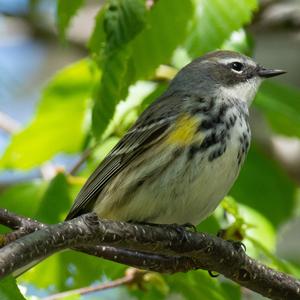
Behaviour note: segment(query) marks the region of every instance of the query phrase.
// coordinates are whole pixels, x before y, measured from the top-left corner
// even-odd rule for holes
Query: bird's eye
[[[236,72],[239,73],[243,71],[244,65],[242,63],[238,62],[232,62],[230,65],[231,69]]]

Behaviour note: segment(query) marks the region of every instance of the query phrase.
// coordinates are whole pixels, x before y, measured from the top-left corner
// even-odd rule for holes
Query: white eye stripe
[[[230,57],[232,58],[224,58],[219,60],[219,63],[227,65],[233,63],[233,62],[237,62],[242,63],[242,64],[251,66],[256,67],[256,63],[253,61],[249,59],[246,59],[244,60],[240,58],[235,57],[237,58]]]
[[[231,58],[227,58],[221,59],[218,61],[222,64],[223,64],[227,65],[230,64],[234,62],[238,62],[242,63],[244,62],[237,58],[233,58],[233,57]]]

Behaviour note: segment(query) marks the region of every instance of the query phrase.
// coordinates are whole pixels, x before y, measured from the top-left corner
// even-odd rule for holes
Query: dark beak
[[[277,76],[283,74],[287,73],[286,71],[282,70],[272,69],[268,69],[261,67],[258,71],[258,75],[263,78],[268,78]]]

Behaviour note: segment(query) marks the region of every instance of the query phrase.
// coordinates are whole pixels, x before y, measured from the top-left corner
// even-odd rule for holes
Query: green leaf
[[[101,55],[100,63],[102,67],[103,75],[100,86],[95,97],[95,105],[93,111],[93,130],[97,138],[100,137],[108,125],[113,115],[118,102],[126,97],[128,90],[128,86],[137,80],[151,76],[159,64],[170,61],[172,53],[179,44],[184,40],[188,22],[193,8],[191,1],[169,0],[166,0],[157,2],[152,9],[148,11],[145,19],[144,6],[129,4],[130,1],[110,1],[105,13],[98,14],[97,23],[94,32],[100,32],[100,39],[94,33],[89,45],[93,51],[102,51]],[[106,35],[106,42],[103,49],[103,31]],[[147,25],[145,29],[138,34],[143,28],[145,20]],[[172,29],[168,24],[173,23]],[[176,34],[172,33],[176,30]]]
[[[209,233],[215,235],[219,232],[220,228],[220,225],[217,219],[214,215],[211,215],[199,224],[197,226],[197,231]]]
[[[161,64],[165,64],[171,62],[171,56],[174,51],[185,39],[187,32],[187,27],[191,17],[193,14],[193,6],[191,0],[164,0],[162,1],[157,1],[147,16],[147,26],[135,39],[132,43],[132,55],[134,67],[135,80],[142,79],[148,79],[153,75],[156,68]]]
[[[72,200],[69,195],[69,187],[65,175],[59,172],[52,180],[49,184],[45,182],[39,181],[28,183],[23,183],[15,185],[9,188],[3,193],[0,196],[0,206],[21,215],[30,217],[46,223],[57,223],[63,220],[67,212],[71,205]]]
[[[292,212],[294,200],[294,186],[290,180],[280,169],[275,163],[266,157],[253,145],[252,145],[246,161],[234,186],[230,193],[238,202],[243,203],[253,208],[258,211],[271,221],[272,225],[276,227],[290,216]]]
[[[134,38],[142,29],[144,25],[145,21],[145,12],[146,14],[145,2],[142,0],[109,0],[107,9],[104,17],[103,24],[104,30],[106,34],[106,42],[107,44],[106,51],[109,52],[118,50],[118,48],[126,44]]]
[[[290,136],[296,136],[300,137],[300,90],[293,87],[281,84],[275,82],[267,81],[269,82],[264,82],[254,102],[254,104],[260,108],[264,113],[274,130],[280,133]]]
[[[106,35],[104,29],[104,18],[106,13],[106,9],[104,5],[99,11],[95,19],[95,25],[92,33],[88,42],[88,47],[94,60],[100,65],[101,65],[101,60],[105,47]]]
[[[146,11],[145,2],[142,0],[109,0],[107,4],[101,8],[96,17],[96,21],[94,29],[89,42],[89,47],[93,55],[99,55],[104,49],[105,51],[104,56],[113,51],[118,51],[120,47],[122,47],[134,38],[143,28],[145,24]]]
[[[52,179],[45,193],[40,202],[39,208],[36,213],[36,219],[42,222],[55,224],[63,220],[66,214],[70,207],[72,201],[69,195],[67,179],[63,173],[59,173]]]
[[[196,271],[191,271],[187,273],[183,274],[178,273],[171,276],[167,276],[166,279],[170,287],[171,293],[177,293],[181,295],[186,299],[198,299],[221,300],[238,300],[240,296],[239,288],[236,286],[234,293],[231,288],[229,292],[229,287],[224,287],[219,280],[214,279],[210,277],[207,271],[200,270]]]
[[[30,270],[19,277],[19,282],[27,282],[34,285],[39,288],[47,288],[52,287],[52,291],[59,292],[91,285],[91,283],[101,280],[104,278],[112,280],[123,276],[126,266],[81,253],[73,251],[65,251],[51,256],[40,263]]]
[[[0,161],[0,167],[4,168],[27,169],[35,167],[52,158],[55,154],[63,152],[68,153],[74,153],[80,150],[84,139],[86,127],[85,121],[89,98],[96,74],[92,73],[90,69],[91,65],[89,60],[82,60],[62,70],[50,81],[44,90],[37,111],[36,115],[30,124],[24,129],[14,135],[9,145]]]
[[[0,206],[5,208],[15,213],[30,217],[35,217],[37,211],[39,207],[40,201],[47,187],[47,183],[37,180],[37,181],[25,183],[20,183],[7,188],[4,192],[0,194]]]
[[[121,101],[118,105],[115,113],[109,127],[106,132],[106,136],[110,136],[112,133],[119,137],[119,138],[123,136],[126,132],[133,124],[139,116],[141,112],[140,110],[145,99],[153,92],[157,85],[153,82],[147,81],[139,81],[135,84],[130,86],[128,95],[125,100]]]
[[[100,84],[96,92],[92,118],[92,124],[94,135],[99,138],[105,130],[114,114],[115,108],[118,102],[126,97],[130,83],[133,77],[133,70],[130,63],[131,48],[127,45],[144,27],[146,9],[144,1],[140,0],[110,0],[103,13],[99,12],[94,33],[90,41],[90,48],[99,56],[103,74]],[[105,37],[104,46],[101,40],[105,32]],[[96,37],[96,32],[100,32],[100,38]]]
[[[186,44],[188,51],[192,57],[196,57],[204,53],[221,47],[225,40],[227,40],[232,32],[238,30],[244,25],[250,22],[253,12],[257,7],[257,0],[246,0],[242,1],[238,0],[229,0],[225,1],[221,0],[194,0],[197,8],[196,13],[192,21]]]
[[[59,253],[54,255],[53,255],[39,263],[29,270],[21,275],[18,279],[21,284],[28,283],[38,288],[42,288],[44,289],[48,288],[52,285],[52,291],[54,290],[55,292],[62,291],[67,289],[66,283],[68,278],[71,275],[68,269],[68,264],[64,261],[65,253]],[[44,275],[47,274],[47,276]]]
[[[73,1],[67,0],[56,0],[58,1],[57,6],[57,23],[59,31],[59,36],[60,34],[61,39],[64,39],[67,28],[69,25],[72,18],[83,4],[85,0],[71,0]]]
[[[94,135],[98,138],[103,134],[114,114],[116,105],[122,98],[123,95],[125,99],[124,90],[124,84],[128,88],[126,77],[128,66],[129,51],[127,47],[125,49],[115,52],[103,63],[103,68],[102,70],[103,74],[100,85],[97,90],[95,94],[95,101],[92,114],[92,126]]]
[[[241,290],[240,286],[234,283],[235,282],[227,281],[222,281],[221,284],[221,286],[224,292],[227,296],[228,299],[236,300],[240,300],[242,299]]]
[[[246,238],[249,240],[255,240],[256,243],[260,244],[262,248],[271,253],[274,253],[276,245],[276,232],[273,226],[267,218],[260,213],[254,209],[242,204],[239,204],[238,208],[240,216],[242,216],[244,220],[250,227],[246,229]],[[247,250],[248,254],[252,257],[260,257],[261,253],[261,249],[259,249],[253,244],[249,246],[247,242]]]
[[[24,296],[21,293],[18,287],[14,278],[10,277],[6,277],[0,281],[0,299],[3,300],[25,300]]]

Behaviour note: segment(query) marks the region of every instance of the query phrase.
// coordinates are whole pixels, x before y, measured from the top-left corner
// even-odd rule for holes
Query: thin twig
[[[84,151],[81,155],[77,162],[70,168],[69,174],[71,175],[75,175],[83,164],[91,154],[95,147],[91,147],[84,150]]]
[[[136,283],[139,284],[142,280],[146,272],[145,271],[129,268],[124,277],[108,282],[100,284],[93,286],[76,289],[52,295],[42,298],[44,300],[57,300],[61,299],[75,295],[84,295],[95,292],[115,288],[124,285],[132,284]]]
[[[44,224],[30,218],[25,218],[13,213],[9,212],[5,209],[1,209],[0,218],[0,224],[1,224],[9,228],[14,230],[14,231],[4,234],[0,235],[0,248],[1,248],[10,243],[28,234],[38,230],[41,229],[46,228],[47,225]]]
[[[6,114],[2,112],[0,112],[0,129],[1,129],[8,133],[8,134],[12,134],[19,130],[21,128],[21,124],[19,123],[15,120]]]
[[[44,228],[46,225],[30,218],[26,218],[14,213],[10,212],[6,209],[0,209],[0,224],[1,224],[11,229],[15,230],[23,228],[27,229],[32,228],[32,231],[36,231],[35,230]]]

